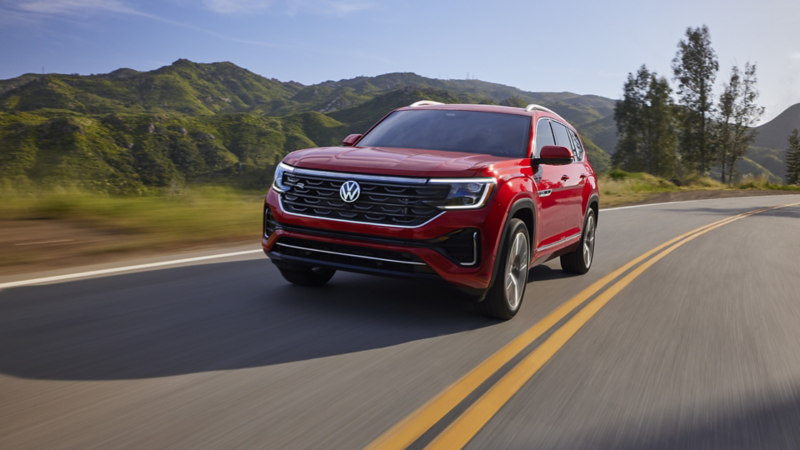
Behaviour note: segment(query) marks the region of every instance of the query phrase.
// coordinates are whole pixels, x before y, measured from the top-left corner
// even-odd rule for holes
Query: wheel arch
[[[531,247],[530,254],[533,255],[533,247],[535,244],[535,231],[536,223],[535,204],[533,200],[529,198],[520,198],[515,201],[509,209],[499,241],[500,245],[504,243],[508,234],[509,224],[513,218],[517,218],[523,221],[529,229],[529,243]],[[496,257],[493,266],[491,278],[487,292],[494,285],[500,262],[500,258]],[[500,253],[499,246],[497,252]]]
[[[588,204],[585,214],[588,213],[588,209],[590,208],[593,210],[595,218],[596,225],[599,221],[599,194],[593,194],[589,197]]]

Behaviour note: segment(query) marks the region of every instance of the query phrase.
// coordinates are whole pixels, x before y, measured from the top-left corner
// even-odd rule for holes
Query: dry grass
[[[609,207],[644,202],[657,194],[667,192],[711,191],[732,190],[783,190],[800,191],[800,187],[770,184],[767,178],[758,178],[746,177],[740,182],[735,185],[727,185],[707,177],[701,177],[695,173],[674,182],[643,173],[630,173],[619,170],[614,170],[606,174],[601,174],[598,181],[603,207]]]
[[[135,254],[172,251],[194,247],[245,241],[257,243],[260,235],[263,193],[239,191],[223,187],[175,188],[143,196],[119,197],[65,188],[39,188],[0,183],[0,226],[5,227],[0,234],[0,266],[5,271],[32,267],[59,266],[89,263]],[[608,207],[645,202],[650,198],[673,192],[683,196],[694,191],[726,191],[727,196],[740,189],[800,191],[800,187],[770,184],[766,179],[746,178],[736,186],[726,186],[712,179],[693,176],[674,182],[642,173],[631,173],[615,170],[599,176],[602,207]],[[24,241],[47,241],[56,236],[69,237],[74,241],[62,246],[19,244]]]
[[[136,197],[116,197],[67,189],[39,190],[22,192],[6,189],[0,192],[0,217],[4,220],[38,220],[67,221],[85,226],[137,236],[150,245],[202,242],[220,240],[252,239],[260,233],[263,196],[255,193],[243,193],[224,188],[201,188],[176,192]]]

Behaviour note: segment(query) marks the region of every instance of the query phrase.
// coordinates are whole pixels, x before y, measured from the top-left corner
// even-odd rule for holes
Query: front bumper
[[[310,264],[334,268],[341,270],[382,275],[419,278],[442,279],[460,288],[477,293],[485,291],[489,286],[501,229],[505,219],[503,211],[491,202],[483,208],[474,210],[448,211],[423,225],[411,228],[401,228],[359,223],[349,223],[288,214],[282,210],[277,193],[271,188],[265,200],[265,226],[262,247],[276,265],[286,267],[296,264]],[[267,210],[271,216],[267,222]]]

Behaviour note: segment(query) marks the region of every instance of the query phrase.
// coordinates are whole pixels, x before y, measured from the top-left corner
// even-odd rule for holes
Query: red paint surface
[[[271,189],[266,198],[276,220],[283,224],[369,235],[421,240],[433,239],[461,228],[479,228],[481,232],[482,261],[479,267],[460,267],[432,249],[368,243],[340,238],[334,239],[279,230],[262,243],[265,252],[269,252],[279,236],[290,236],[413,253],[417,255],[444,279],[458,286],[483,290],[489,287],[502,232],[511,209],[516,202],[527,198],[534,203],[535,226],[531,261],[540,261],[575,246],[577,242],[572,241],[540,251],[536,249],[580,232],[590,199],[598,195],[597,178],[586,156],[583,161],[565,165],[532,164],[529,158],[504,158],[485,155],[431,150],[361,147],[334,147],[300,150],[286,156],[284,163],[297,167],[330,171],[424,178],[437,177],[467,178],[472,177],[494,177],[498,182],[488,204],[480,209],[447,211],[427,224],[416,228],[399,228],[377,225],[340,222],[316,218],[301,217],[285,214],[279,206],[277,193]],[[542,117],[550,117],[565,122],[557,116],[543,111],[527,112],[518,108],[484,105],[438,105],[418,108],[481,111],[531,116],[533,135],[536,121]],[[538,191],[553,190],[549,196],[539,198]],[[527,153],[531,157],[532,144]]]

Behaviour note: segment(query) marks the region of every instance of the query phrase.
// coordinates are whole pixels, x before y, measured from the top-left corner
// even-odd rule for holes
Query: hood
[[[495,163],[509,159],[487,155],[431,150],[372,147],[324,147],[297,151],[286,156],[284,163],[294,166],[311,169],[383,175],[418,177],[470,177],[475,175],[478,171]]]

